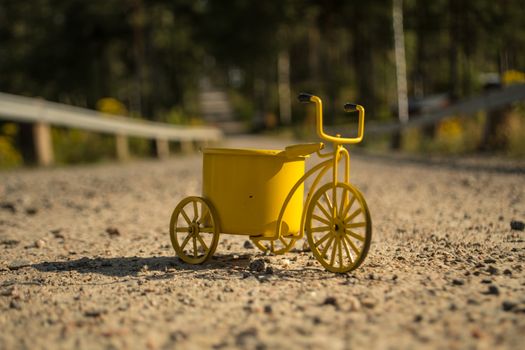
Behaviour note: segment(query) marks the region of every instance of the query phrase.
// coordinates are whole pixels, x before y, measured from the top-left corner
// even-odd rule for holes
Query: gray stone
[[[17,259],[8,264],[7,268],[8,267],[11,270],[17,270],[26,267],[30,266],[32,264],[27,260],[21,259]]]

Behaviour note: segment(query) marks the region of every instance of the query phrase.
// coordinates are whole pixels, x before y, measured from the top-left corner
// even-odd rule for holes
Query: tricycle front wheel
[[[318,261],[329,271],[342,273],[351,271],[359,267],[364,260],[368,252],[372,238],[371,219],[368,207],[361,193],[354,186],[344,183],[333,184],[328,183],[317,190],[314,194],[307,210],[305,226],[306,235],[312,252]]]
[[[172,214],[170,222],[170,238],[173,247],[180,259],[189,264],[199,264],[204,262],[210,258],[216,249],[218,242],[220,233],[218,216],[210,202],[203,198],[194,196],[185,198],[177,205]]]

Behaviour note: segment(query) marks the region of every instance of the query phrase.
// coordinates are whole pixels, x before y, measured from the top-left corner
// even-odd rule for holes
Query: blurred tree
[[[340,116],[342,103],[350,99],[365,105],[368,118],[388,118],[395,103],[395,74],[392,25],[392,0],[361,2],[354,0],[295,0],[252,2],[233,0],[226,3],[202,0],[115,0],[106,2],[74,0],[2,0],[0,11],[0,91],[30,96],[38,96],[51,100],[91,108],[103,97],[111,97],[123,102],[131,115],[164,121],[175,107],[186,115],[199,115],[199,81],[205,76],[229,88],[242,110],[262,125],[267,115],[282,113],[284,122],[290,119],[290,97],[301,90],[317,93],[325,99],[327,121],[334,121]],[[498,71],[502,73],[510,69],[525,70],[525,25],[525,9],[520,0],[436,0],[431,2],[420,0],[404,0],[404,12],[408,90],[414,97],[449,91],[452,97],[461,98],[481,90],[476,78],[480,73]],[[505,117],[489,116],[492,131],[505,126]],[[28,125],[21,126],[18,135],[26,146],[31,133]]]

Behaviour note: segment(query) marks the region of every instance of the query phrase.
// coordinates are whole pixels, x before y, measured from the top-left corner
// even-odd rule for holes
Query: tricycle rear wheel
[[[268,251],[273,254],[280,255],[284,254],[292,249],[299,237],[293,236],[283,236],[278,239],[259,238],[255,237],[250,238],[257,248],[264,252]]]
[[[172,245],[179,258],[185,262],[191,264],[201,264],[210,258],[215,251],[219,240],[220,231],[220,227],[217,213],[209,201],[201,197],[192,196],[184,199],[177,205],[172,214],[170,222],[170,237]]]

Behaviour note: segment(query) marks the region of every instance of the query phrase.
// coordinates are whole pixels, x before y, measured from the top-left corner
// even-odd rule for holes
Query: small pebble
[[[361,304],[359,300],[356,297],[350,296],[347,302],[349,305],[349,311],[359,311],[361,308]]]
[[[483,294],[492,295],[498,295],[500,294],[499,289],[497,286],[493,285],[489,285],[487,291],[483,292]]]
[[[274,272],[273,267],[271,266],[267,266],[265,272],[267,274],[273,274]]]
[[[50,231],[51,233],[52,235],[53,233],[54,238],[61,239],[65,239],[65,236],[60,232],[63,231],[59,228],[60,229],[54,229]]]
[[[325,305],[332,305],[336,307],[337,309],[339,306],[336,298],[330,296],[326,298],[322,304]]]
[[[16,213],[16,208],[14,204],[10,202],[3,202],[1,203],[0,204],[0,209],[3,209],[12,213]]]
[[[423,320],[423,316],[419,314],[414,317],[414,322],[418,323],[422,321]]]
[[[491,265],[487,268],[487,272],[488,272],[492,275],[497,275],[499,271],[497,268]]]
[[[488,264],[494,263],[497,261],[491,258],[488,258],[483,261]]]
[[[287,267],[289,267],[291,262],[290,261],[289,259],[282,259],[280,262],[282,266],[286,268]]]
[[[19,292],[18,291],[15,286],[12,286],[8,288],[1,291],[0,292],[0,296],[11,296],[14,298],[19,298],[20,296]]]
[[[19,260],[15,260],[10,263],[7,267],[11,270],[17,270],[26,267],[30,266],[31,263],[30,262],[26,260],[21,259]]]
[[[458,285],[456,286],[464,285],[464,281],[460,279],[453,279],[452,282],[453,285]]]
[[[106,233],[110,235],[108,236],[120,236],[121,234],[118,228],[114,227],[109,227],[106,229]]]
[[[0,240],[0,244],[11,247],[18,245],[20,242],[19,240],[11,239],[5,239],[1,241]]]
[[[20,303],[19,302],[15,300],[11,300],[9,306],[12,309],[21,310],[21,308],[22,308]]]
[[[266,262],[262,259],[255,259],[250,263],[249,268],[252,271],[261,273],[266,271],[267,265],[266,267]]]
[[[247,240],[243,243],[245,244],[243,245],[245,249],[253,249],[254,247],[253,243],[251,241]]]
[[[34,246],[37,248],[41,248],[45,247],[46,244],[45,241],[41,240],[37,240],[36,242],[35,240]]]
[[[375,300],[374,300],[370,298],[367,298],[363,300],[362,299],[361,304],[365,307],[371,309],[375,307],[376,303]]]
[[[510,311],[514,309],[517,305],[515,302],[509,301],[508,302],[507,300],[502,302],[502,309],[505,311]]]
[[[38,210],[37,208],[33,207],[27,207],[25,211],[27,215],[33,215],[37,214]]]
[[[106,313],[106,311],[101,309],[91,309],[93,310],[88,310],[84,312],[84,316],[89,317],[99,317],[104,314]]]
[[[268,304],[269,305],[265,305],[264,308],[264,312],[267,314],[271,314],[273,311],[272,306]]]
[[[525,223],[523,221],[513,220],[512,220],[510,224],[511,229],[514,230],[522,231],[525,230]]]

